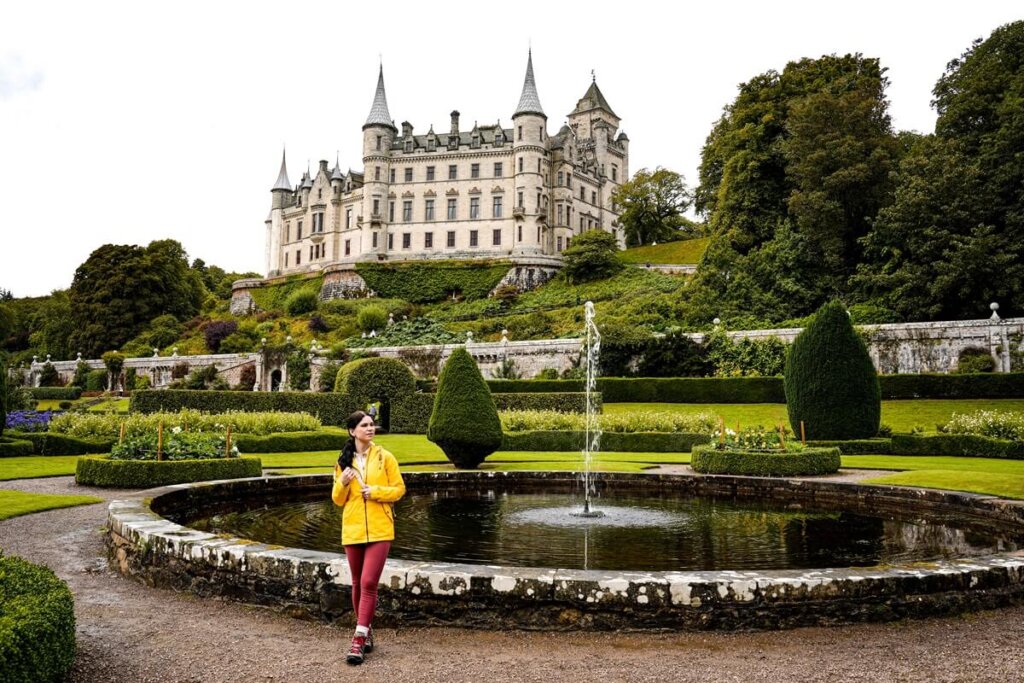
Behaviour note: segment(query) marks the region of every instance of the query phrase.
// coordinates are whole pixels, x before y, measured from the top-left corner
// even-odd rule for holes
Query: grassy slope
[[[679,264],[697,264],[700,260],[709,243],[710,238],[697,238],[692,239],[638,247],[628,249],[620,253],[621,259],[627,263]]]
[[[0,520],[41,511],[52,509],[99,503],[103,499],[92,496],[77,496],[30,493],[11,490],[0,490]]]

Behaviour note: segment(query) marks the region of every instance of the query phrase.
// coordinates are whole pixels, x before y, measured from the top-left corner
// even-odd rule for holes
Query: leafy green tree
[[[653,172],[645,168],[635,173],[633,177],[615,190],[612,200],[620,205],[622,211],[620,219],[629,246],[636,246],[676,238],[681,229],[692,229],[694,224],[684,218],[683,213],[689,208],[692,198],[681,174],[658,166]]]
[[[880,423],[881,397],[877,374],[862,338],[857,334],[843,305],[836,299],[820,308],[794,341],[787,357],[784,374],[784,383],[789,420],[795,434],[800,434],[800,423],[804,423],[807,439],[828,440],[870,438],[877,435]]]
[[[427,438],[440,447],[451,462],[459,469],[475,469],[488,456],[501,446],[503,436],[500,420],[490,391],[475,362],[465,348],[458,348],[453,352],[440,373],[434,404],[427,432]]]
[[[562,274],[568,282],[575,283],[606,278],[618,272],[624,267],[618,255],[618,246],[612,234],[600,229],[591,229],[573,238],[570,246],[563,251],[563,265]]]
[[[67,290],[55,290],[47,297],[40,298],[27,324],[31,330],[30,343],[35,352],[40,355],[50,355],[55,359],[68,359],[74,356],[76,350],[71,348],[71,339],[75,330],[75,323]]]
[[[39,385],[43,387],[54,387],[61,386],[60,376],[58,372],[51,362],[45,362],[40,373]]]

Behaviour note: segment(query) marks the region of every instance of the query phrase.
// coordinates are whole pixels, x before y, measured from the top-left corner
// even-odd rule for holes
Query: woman
[[[393,504],[405,494],[405,487],[396,459],[391,453],[371,441],[376,431],[373,417],[358,410],[348,417],[347,426],[350,436],[342,450],[334,471],[333,501],[342,508],[342,539],[352,576],[352,597],[357,626],[347,660],[349,664],[361,664],[365,653],[372,651],[373,641],[371,626],[377,600],[377,587],[394,535],[394,519]]]

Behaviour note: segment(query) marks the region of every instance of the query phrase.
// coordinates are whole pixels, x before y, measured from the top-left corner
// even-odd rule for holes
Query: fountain
[[[604,516],[602,512],[591,508],[592,497],[596,492],[591,477],[591,462],[593,454],[599,453],[601,432],[597,402],[597,381],[599,366],[600,334],[595,322],[595,307],[592,301],[586,301],[585,306],[585,324],[584,349],[586,368],[585,390],[586,394],[585,439],[583,450],[583,470],[582,477],[584,493],[584,507],[582,511],[571,513],[575,516],[586,518],[600,518]]]

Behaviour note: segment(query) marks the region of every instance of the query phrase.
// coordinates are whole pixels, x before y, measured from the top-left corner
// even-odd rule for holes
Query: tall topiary
[[[824,440],[869,438],[877,435],[880,422],[880,389],[877,374],[864,342],[856,332],[843,305],[835,300],[820,308],[793,343],[786,361],[784,383],[789,421],[795,433],[800,434],[800,422],[804,423],[807,439]]]
[[[502,442],[502,430],[496,407],[489,389],[473,359],[464,348],[458,348],[452,354],[440,373],[437,390],[427,432],[427,438],[440,447],[451,462],[459,469],[475,469],[489,455],[498,449]]]

